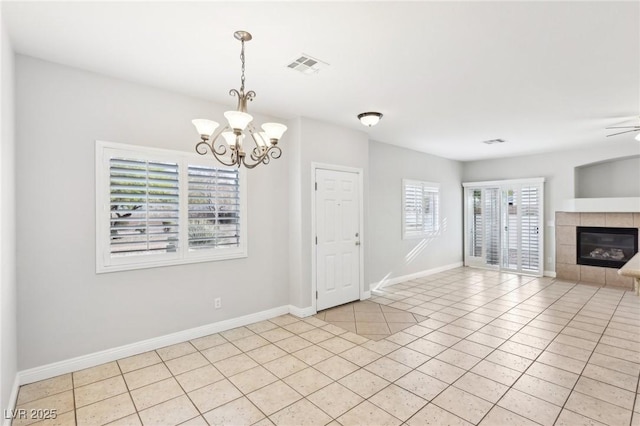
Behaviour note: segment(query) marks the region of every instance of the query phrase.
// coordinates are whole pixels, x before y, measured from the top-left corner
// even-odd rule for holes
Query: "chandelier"
[[[245,59],[244,44],[252,39],[251,34],[245,31],[236,31],[233,36],[241,42],[241,83],[240,90],[232,89],[229,94],[238,98],[236,111],[228,111],[223,114],[228,123],[216,133],[220,123],[206,119],[196,119],[192,121],[202,140],[195,147],[197,154],[204,155],[209,151],[221,163],[227,166],[244,166],[250,170],[260,164],[268,164],[271,158],[276,159],[281,156],[281,149],[276,145],[287,129],[285,125],[278,123],[264,123],[261,127],[263,131],[257,131],[252,124],[253,117],[247,113],[247,102],[252,101],[256,94],[253,90],[245,93]],[[245,147],[247,133],[253,145]]]

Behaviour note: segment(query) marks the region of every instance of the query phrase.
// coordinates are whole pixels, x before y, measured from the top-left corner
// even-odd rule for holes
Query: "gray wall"
[[[598,198],[621,197],[640,197],[640,156],[630,157],[601,162],[578,167],[575,170],[576,198]]]
[[[249,257],[244,259],[202,263],[95,275],[95,179],[94,160],[96,139],[145,146],[192,151],[198,138],[190,120],[197,117],[222,118],[223,110],[233,108],[234,100],[230,98],[227,107],[18,55],[16,65],[17,163],[17,234],[19,369],[25,369],[288,304],[288,259],[283,238],[288,232],[287,221],[281,219],[288,203],[288,167],[285,159],[275,160],[267,167],[254,169],[248,176],[249,235]],[[213,310],[213,299],[221,296],[223,309]],[[264,122],[266,117],[255,116],[256,122]],[[286,147],[286,134],[281,143]]]
[[[463,178],[464,182],[510,179],[538,177],[546,177],[544,189],[545,215],[545,271],[555,271],[555,229],[554,219],[556,211],[562,211],[563,201],[575,198],[575,168],[583,165],[610,159],[640,155],[640,144],[634,140],[612,142],[607,139],[606,143],[576,149],[544,154],[468,162],[464,163]]]
[[[18,55],[16,61],[16,157],[14,170],[13,140],[4,123],[11,120],[12,106],[5,107],[5,88],[12,86],[3,60],[2,161],[1,183],[2,281],[2,384],[13,380],[16,357],[11,358],[11,339],[15,339],[15,305],[11,301],[18,281],[18,369],[25,369],[288,304],[303,308],[311,306],[311,200],[312,162],[361,168],[364,172],[364,219],[365,289],[373,282],[462,261],[462,207],[461,182],[542,176],[546,178],[546,213],[549,221],[565,199],[574,197],[574,167],[599,161],[639,154],[640,146],[634,141],[559,153],[504,159],[461,163],[368,140],[367,133],[305,118],[289,120],[289,131],[282,140],[283,158],[249,172],[249,258],[95,275],[95,179],[94,160],[96,139],[140,145],[191,151],[198,137],[189,120],[195,117],[221,117],[227,107]],[[401,240],[401,181],[402,177],[442,183],[442,233],[431,241]],[[553,223],[546,230],[547,256],[553,256]],[[13,274],[14,252],[17,231],[17,279]],[[213,298],[223,298],[223,309],[213,310]],[[405,258],[421,243],[419,254],[408,263]],[[10,52],[3,35],[3,58]],[[13,226],[15,204],[18,212],[16,232]],[[256,121],[263,122],[267,117],[256,116]],[[553,270],[552,260],[545,269]]]
[[[462,191],[461,187],[462,163],[378,142],[371,142],[369,146],[370,178],[369,226],[370,252],[368,267],[371,282],[378,282],[383,279],[406,275],[462,261]],[[402,240],[402,178],[440,183],[440,231],[432,237]]]
[[[15,144],[14,121],[14,55],[2,19],[0,10],[0,93],[2,93],[0,108],[0,410],[13,407],[8,407],[10,395],[17,371],[17,290],[16,267],[15,192]]]
[[[364,223],[363,248],[366,260],[368,251],[368,211],[367,207],[368,199],[368,138],[365,132],[348,129],[303,117],[292,121],[292,127],[297,130],[297,140],[292,142],[297,148],[295,161],[300,163],[291,166],[293,173],[290,178],[298,183],[292,182],[294,189],[290,195],[293,216],[290,239],[292,245],[290,262],[292,266],[290,287],[291,304],[303,308],[311,306],[312,272],[311,268],[312,252],[312,206],[311,202],[312,162],[358,168],[363,169],[364,185],[363,201],[365,206],[364,215]],[[367,264],[365,260],[365,291],[368,290]]]

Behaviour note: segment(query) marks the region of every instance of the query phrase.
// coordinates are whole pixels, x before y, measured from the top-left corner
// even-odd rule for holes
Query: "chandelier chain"
[[[244,40],[241,40],[241,53],[240,57],[242,65],[241,70],[241,86],[240,91],[243,95],[244,94],[245,80],[245,61],[244,44],[245,44]]]

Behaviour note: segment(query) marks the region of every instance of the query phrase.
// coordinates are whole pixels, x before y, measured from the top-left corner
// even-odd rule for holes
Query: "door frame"
[[[359,298],[363,301],[364,293],[364,219],[364,189],[363,170],[364,169],[323,163],[312,162],[311,167],[311,183],[310,187],[311,195],[311,268],[312,281],[311,290],[312,309],[314,313],[317,313],[317,301],[316,297],[317,287],[317,247],[315,243],[316,231],[316,191],[315,186],[317,170],[327,170],[331,171],[355,173],[358,177],[359,205],[359,225],[358,229],[360,241],[359,266]]]
[[[497,270],[522,275],[540,277],[544,276],[545,253],[544,220],[546,215],[544,199],[545,195],[544,186],[547,178],[541,177],[529,178],[498,180],[492,181],[462,182],[463,192],[463,244],[464,246],[463,259],[465,266],[470,266],[482,269],[495,270],[495,268],[473,265],[468,263],[468,251],[469,247],[468,234],[468,218],[469,206],[467,202],[467,189],[493,187],[498,188],[501,196],[505,190],[513,186],[529,184],[534,185],[540,185],[541,191],[539,201],[540,214],[538,227],[539,227],[540,260],[539,273],[535,273],[532,271],[516,271],[502,267],[502,211],[500,213],[500,232],[499,243],[500,261]],[[500,202],[500,210],[502,210],[502,201]]]

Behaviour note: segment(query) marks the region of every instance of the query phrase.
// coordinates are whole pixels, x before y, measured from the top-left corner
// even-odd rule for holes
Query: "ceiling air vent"
[[[506,140],[498,138],[499,139],[495,139],[487,140],[483,141],[482,143],[490,145],[493,144],[498,144],[506,142]]]
[[[304,74],[315,74],[322,68],[328,64],[322,61],[305,54],[302,54],[301,56],[293,61],[286,66],[289,68],[298,71]]]

